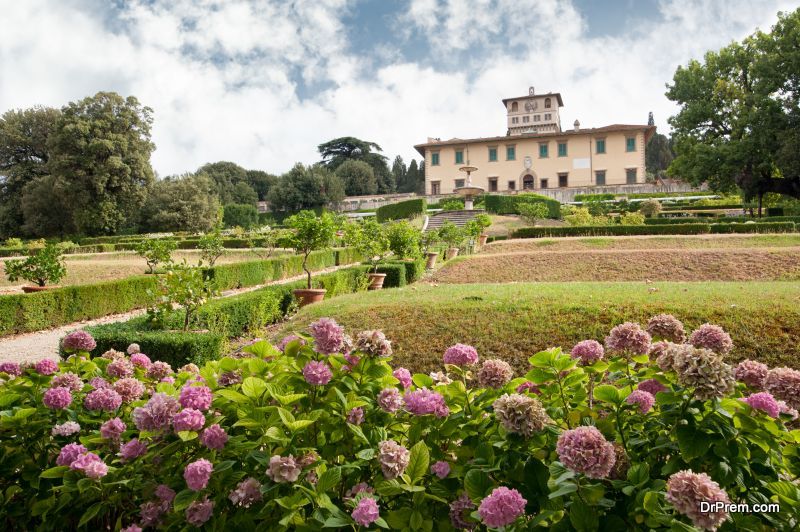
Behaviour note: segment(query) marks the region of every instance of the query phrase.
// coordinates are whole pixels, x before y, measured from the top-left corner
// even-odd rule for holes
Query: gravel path
[[[73,330],[95,325],[127,321],[145,313],[144,308],[124,313],[111,315],[96,319],[72,323],[61,327],[0,338],[0,362],[11,361],[20,363],[29,362],[35,362],[44,358],[59,359],[59,342],[62,337]],[[224,291],[220,297],[227,297],[253,291],[266,286],[284,284],[304,279],[304,274],[259,285],[240,289]],[[342,265],[314,272],[314,275],[328,273],[353,265]]]

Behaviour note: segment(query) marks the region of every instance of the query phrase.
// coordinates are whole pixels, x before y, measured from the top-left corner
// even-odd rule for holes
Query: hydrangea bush
[[[631,322],[617,326],[602,344],[584,341],[568,353],[555,348],[530,356],[530,372],[519,376],[502,360],[481,358],[472,347],[459,344],[447,350],[436,378],[392,366],[390,341],[377,331],[364,331],[353,343],[334,320],[324,319],[281,343],[280,350],[263,341],[247,348],[248,356],[175,369],[140,352],[138,346],[90,359],[83,349],[92,343],[80,334],[74,338],[74,354],[60,365],[0,363],[0,520],[7,529],[165,529],[318,530],[324,528],[418,530],[694,530],[796,530],[800,520],[798,400],[800,396],[800,372],[746,361],[733,368],[723,357],[732,347],[723,331],[707,326],[687,336],[675,318],[660,316],[645,329]],[[780,513],[700,512],[699,502],[780,503]]]

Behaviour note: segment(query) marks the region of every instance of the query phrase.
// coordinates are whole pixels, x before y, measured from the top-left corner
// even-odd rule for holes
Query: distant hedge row
[[[425,198],[417,198],[379,207],[376,211],[377,222],[382,222],[399,219],[406,219],[419,214],[424,214],[427,209],[427,203]]]
[[[549,214],[549,218],[556,219],[560,218],[560,209],[561,205],[559,201],[548,197],[536,194],[523,193],[515,195],[494,195],[490,194],[484,196],[484,202],[485,208],[488,212],[496,214],[518,214],[517,205],[523,203],[543,203],[548,206]]]
[[[714,223],[734,223],[753,222],[757,223],[780,222],[789,222],[800,223],[800,216],[771,216],[769,217],[756,218],[742,217],[717,217],[713,218]],[[651,225],[670,225],[692,223],[708,223],[708,218],[692,217],[667,218],[647,218],[644,224]]]
[[[796,225],[792,222],[774,222],[770,223],[750,224],[721,224],[693,223],[669,225],[652,225],[630,226],[617,225],[593,226],[545,227],[534,227],[518,229],[511,234],[511,238],[528,238],[578,236],[619,236],[642,235],[688,235],[718,233],[784,233],[796,231]]]

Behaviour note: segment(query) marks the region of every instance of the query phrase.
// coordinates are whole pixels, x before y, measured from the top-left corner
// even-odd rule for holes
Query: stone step
[[[479,214],[485,213],[485,210],[461,210],[457,211],[444,211],[431,216],[430,217],[426,231],[437,230],[447,221],[449,221],[458,227],[463,227],[472,219]]]

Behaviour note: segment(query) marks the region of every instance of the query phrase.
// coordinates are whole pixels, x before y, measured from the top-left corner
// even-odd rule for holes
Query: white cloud
[[[196,0],[131,1],[114,24],[105,24],[102,12],[81,1],[0,0],[0,110],[41,104],[58,106],[105,89],[133,95],[155,110],[154,140],[158,147],[152,162],[161,175],[193,170],[205,162],[224,159],[275,172],[286,171],[295,161],[317,161],[316,145],[337,136],[353,135],[379,143],[390,158],[399,153],[407,159],[417,155],[412,146],[430,136],[453,137],[487,136],[505,133],[505,117],[499,99],[524,93],[532,83],[540,91],[561,91],[565,102],[561,120],[568,127],[577,116],[586,127],[618,122],[642,123],[652,109],[662,130],[674,108],[662,94],[676,67],[752,32],[757,25],[766,30],[775,20],[777,11],[795,7],[788,0],[716,1],[665,0],[659,5],[664,19],[613,37],[588,38],[588,22],[572,2],[552,0],[411,0],[398,19],[395,45],[381,43],[372,50],[350,50],[350,37],[364,28],[344,26],[343,20],[354,8],[353,0],[248,1]],[[425,39],[429,56],[423,63],[412,63],[399,52],[406,39]],[[302,100],[298,78],[319,93]],[[447,62],[450,56],[464,63],[460,69]]]

